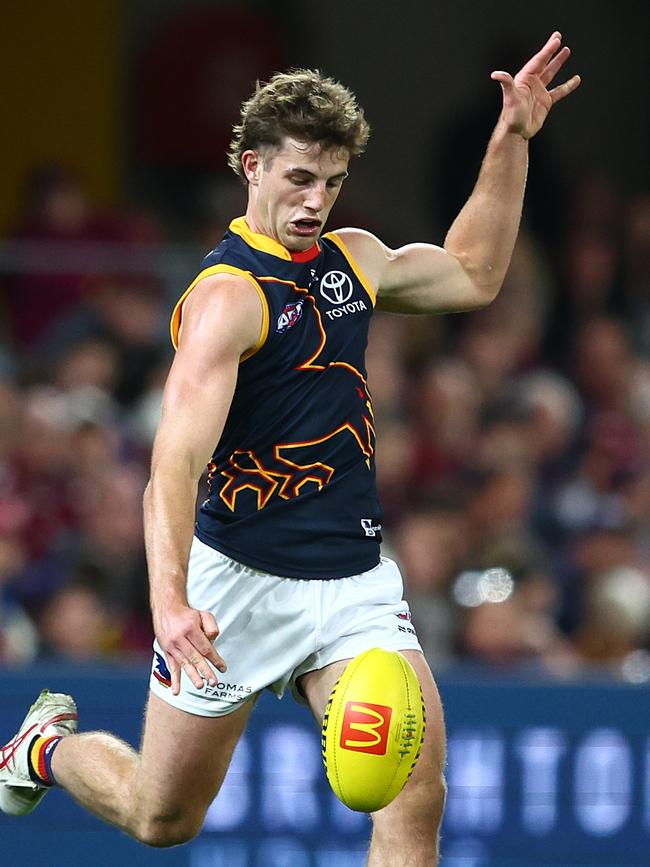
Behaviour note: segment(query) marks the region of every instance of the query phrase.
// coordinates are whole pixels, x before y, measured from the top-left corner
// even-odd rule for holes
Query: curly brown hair
[[[319,70],[293,69],[283,73],[277,73],[266,83],[257,82],[255,92],[241,106],[241,122],[234,127],[228,157],[228,164],[242,180],[246,182],[241,162],[242,155],[246,150],[279,147],[285,136],[320,144],[324,148],[340,147],[347,150],[352,157],[364,151],[370,132],[369,126],[352,92],[334,79],[322,75]]]

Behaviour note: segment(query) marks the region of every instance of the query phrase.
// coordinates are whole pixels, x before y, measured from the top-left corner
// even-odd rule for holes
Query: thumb
[[[217,637],[219,633],[218,625],[214,616],[211,612],[200,611],[201,625],[203,632],[210,641],[214,641]]]
[[[498,81],[505,96],[510,91],[514,88],[514,80],[510,74],[504,71],[497,70],[491,73],[491,79],[494,81]]]

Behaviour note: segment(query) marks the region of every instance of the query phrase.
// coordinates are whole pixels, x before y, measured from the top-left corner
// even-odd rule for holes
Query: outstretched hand
[[[551,36],[543,48],[529,60],[513,78],[509,73],[502,71],[492,71],[491,78],[500,83],[503,93],[503,105],[502,118],[509,132],[517,133],[527,140],[535,135],[543,125],[552,106],[575,90],[579,85],[581,80],[579,76],[575,75],[564,83],[549,90],[548,86],[569,57],[571,51],[567,46],[561,47],[562,36],[557,30]]]

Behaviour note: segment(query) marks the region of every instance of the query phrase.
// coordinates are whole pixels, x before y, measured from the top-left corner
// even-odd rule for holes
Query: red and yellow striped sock
[[[51,759],[55,748],[61,739],[61,736],[52,736],[48,737],[36,736],[32,741],[29,747],[28,754],[28,763],[30,776],[34,782],[44,786],[51,786],[56,784],[51,767]]]

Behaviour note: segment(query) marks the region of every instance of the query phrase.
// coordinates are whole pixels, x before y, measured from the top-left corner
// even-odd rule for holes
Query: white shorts
[[[372,647],[394,650],[422,650],[411,622],[408,603],[402,599],[403,583],[398,567],[392,560],[382,557],[377,567],[358,575],[330,580],[306,580],[276,576],[239,564],[194,537],[190,553],[187,586],[190,607],[213,612],[221,631],[215,645],[229,669],[223,674],[215,670],[218,684],[197,689],[183,671],[179,696],[172,695],[166,662],[159,644],[154,641],[154,658],[150,686],[155,694],[173,706],[193,714],[204,716],[221,716],[229,713],[264,689],[269,687],[280,699],[288,685],[299,702],[304,701],[296,686],[297,679],[303,674],[342,659],[351,658]]]

